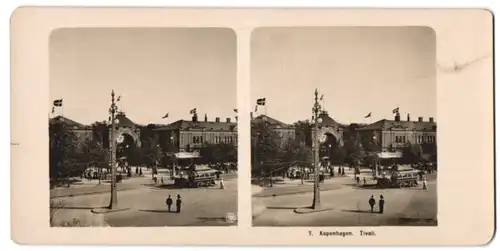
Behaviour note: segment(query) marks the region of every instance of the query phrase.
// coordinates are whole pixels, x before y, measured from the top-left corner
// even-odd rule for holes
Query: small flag
[[[266,98],[260,98],[258,99],[257,100],[257,105],[259,105],[264,106],[266,102]]]
[[[162,119],[168,118],[169,117],[169,113],[165,113],[167,114],[163,116]]]
[[[324,95],[321,95],[320,100],[323,100]]]
[[[391,112],[395,113],[399,113],[399,107],[398,107],[392,110],[394,111]]]
[[[257,112],[258,106],[257,104],[255,107],[255,112]]]
[[[56,99],[58,100],[54,100],[53,103],[54,106],[61,107],[63,103],[63,99]]]
[[[196,114],[196,108],[195,108],[191,110],[190,109],[190,114]]]
[[[52,109],[52,113],[56,112],[55,111],[55,107],[53,105]]]
[[[120,101],[121,97],[122,96],[118,96],[117,101],[117,102]]]
[[[364,117],[367,118],[371,117],[371,112]]]
[[[238,109],[233,109],[233,111],[237,113],[238,111]]]

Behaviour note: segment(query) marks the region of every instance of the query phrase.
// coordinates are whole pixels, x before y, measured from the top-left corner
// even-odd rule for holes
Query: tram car
[[[419,172],[421,171],[409,167],[401,168],[396,167],[395,170],[386,171],[379,174],[375,175],[374,179],[375,178],[377,182],[377,186],[384,188],[397,188],[410,187],[414,187],[418,186]]]
[[[219,171],[206,167],[198,167],[193,170],[186,171],[186,175],[182,174],[178,175],[179,176],[174,177],[174,184],[176,187],[185,188],[209,187],[216,184],[215,180],[219,177],[220,173]]]

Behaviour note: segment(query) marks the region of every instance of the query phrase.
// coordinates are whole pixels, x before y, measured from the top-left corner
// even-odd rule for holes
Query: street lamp
[[[321,107],[318,101],[318,92],[316,88],[315,93],[315,101],[312,109],[313,115],[314,126],[313,131],[313,157],[314,179],[314,193],[313,200],[311,208],[314,209],[318,209],[320,206],[320,200],[319,177],[319,147],[320,143],[326,142],[326,135],[319,135],[320,131],[320,124],[322,123],[322,119],[319,116],[319,112],[321,111]]]
[[[111,97],[111,105],[109,110],[111,123],[111,153],[110,157],[111,173],[111,194],[109,208],[110,209],[116,208],[118,205],[117,197],[116,180],[117,169],[116,162],[116,158],[117,140],[115,134],[116,134],[116,130],[115,126],[119,123],[119,120],[115,117],[118,110],[118,108],[115,102],[115,95],[114,90],[112,90]]]

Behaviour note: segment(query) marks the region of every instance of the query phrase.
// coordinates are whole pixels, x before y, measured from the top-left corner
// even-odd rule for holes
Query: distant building
[[[270,117],[266,115],[260,115],[254,118],[252,116],[251,122],[253,126],[257,123],[263,122],[267,123],[270,129],[274,131],[279,135],[281,139],[281,143],[283,144],[289,141],[290,140],[295,140],[296,135],[294,126],[285,123]]]
[[[383,151],[395,151],[404,147],[408,143],[417,144],[434,143],[436,140],[436,123],[432,117],[427,121],[424,121],[422,117],[419,117],[417,121],[411,121],[409,115],[406,121],[402,121],[398,113],[393,120],[382,119],[376,122],[356,129],[360,136],[362,142],[367,142],[374,141],[380,146]]]
[[[74,133],[78,140],[83,141],[88,140],[92,140],[93,136],[93,131],[91,127],[82,124],[68,118],[67,118],[60,115],[53,118],[49,119],[49,125],[62,124],[64,124],[70,131]]]
[[[197,116],[195,113],[191,121],[185,120],[179,120],[168,125],[155,129],[158,133],[160,142],[160,146],[164,149],[166,149],[168,145],[173,145],[177,151],[182,152],[195,150],[201,148],[205,144],[215,144],[224,143],[237,145],[237,123],[233,122],[228,118],[223,122],[221,122],[219,117],[215,118],[215,121],[208,121],[207,116],[203,121],[199,121]]]

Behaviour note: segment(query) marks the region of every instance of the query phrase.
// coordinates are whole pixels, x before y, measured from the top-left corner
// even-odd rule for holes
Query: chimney
[[[220,118],[218,117],[216,117],[215,120],[215,122],[220,122]]]
[[[418,122],[423,122],[423,117],[418,117]]]
[[[395,117],[395,121],[400,121],[400,114],[398,113],[396,113]]]
[[[197,114],[194,114],[192,118],[193,123],[194,122],[198,122],[198,119]]]
[[[208,121],[207,118],[207,114],[205,114],[204,121],[207,122]]]
[[[429,123],[430,121],[431,123],[435,121],[434,120],[433,117],[430,117],[429,119]]]
[[[408,123],[410,120],[410,114],[408,112],[407,119]]]
[[[226,122],[229,123],[231,123],[231,118],[226,118]]]

